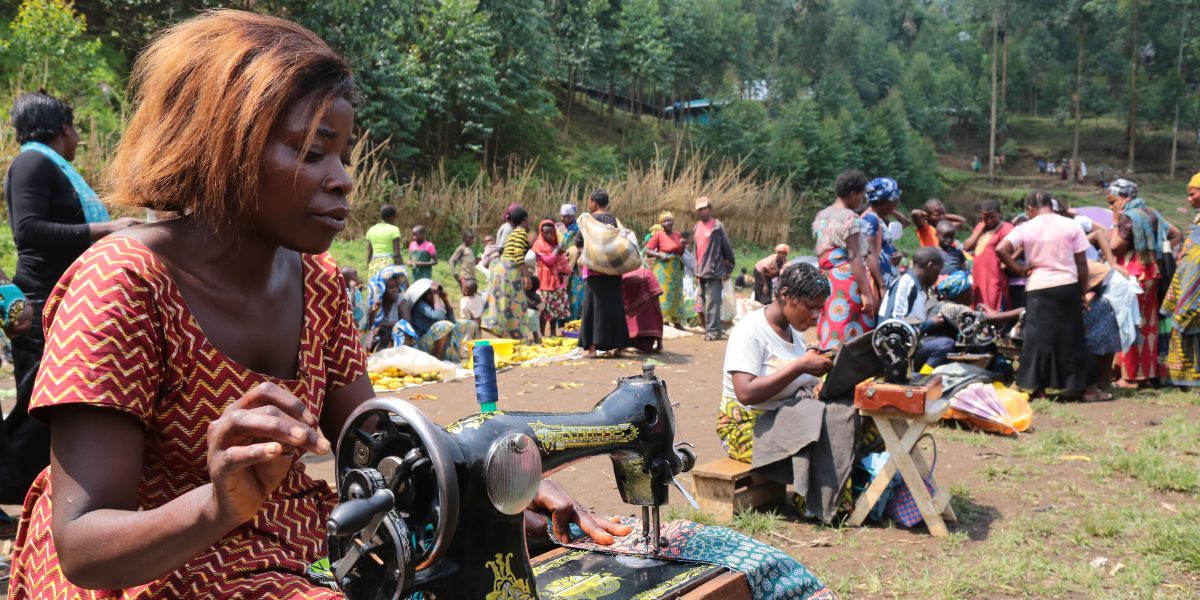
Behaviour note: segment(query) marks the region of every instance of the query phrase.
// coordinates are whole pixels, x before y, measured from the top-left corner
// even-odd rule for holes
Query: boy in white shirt
[[[461,283],[463,296],[460,300],[460,306],[458,323],[464,334],[463,340],[470,340],[478,338],[481,330],[481,320],[484,310],[485,298],[478,294],[478,285],[475,279],[463,279]]]

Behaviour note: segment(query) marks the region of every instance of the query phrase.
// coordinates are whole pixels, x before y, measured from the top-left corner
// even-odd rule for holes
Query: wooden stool
[[[728,521],[738,509],[753,508],[783,499],[786,491],[786,486],[754,475],[750,465],[727,457],[696,466],[691,472],[693,479],[693,490],[701,509],[719,519]]]
[[[949,408],[947,399],[941,398],[927,403],[925,415],[915,415],[889,411],[859,410],[860,414],[871,418],[875,423],[884,441],[889,457],[881,472],[877,474],[868,488],[858,499],[849,521],[851,526],[860,526],[874,507],[896,472],[900,472],[914,499],[928,529],[933,537],[945,537],[949,535],[945,522],[957,522],[956,516],[949,503],[950,495],[947,483],[941,481],[935,496],[931,497],[923,480],[930,475],[930,469],[921,451],[916,444],[931,424],[938,422]]]

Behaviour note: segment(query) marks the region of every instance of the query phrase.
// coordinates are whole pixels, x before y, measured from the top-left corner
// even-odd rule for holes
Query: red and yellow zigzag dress
[[[48,421],[53,406],[77,402],[121,411],[141,420],[146,430],[143,468],[138,489],[139,506],[149,510],[207,482],[206,430],[226,406],[254,386],[268,380],[288,389],[319,415],[327,392],[351,383],[365,374],[365,358],[353,321],[340,275],[330,255],[304,255],[305,311],[297,380],[281,380],[254,372],[225,357],[206,339],[164,264],[145,246],[126,237],[111,237],[94,245],[68,269],[45,306],[47,344],[30,409],[33,417]],[[235,529],[206,552],[160,580],[127,590],[93,591],[75,587],[63,577],[50,531],[51,503],[49,468],[40,475],[26,498],[16,542],[10,598],[14,600],[94,598],[150,599],[205,598],[334,598],[341,597],[306,580],[305,568],[326,553],[323,531],[326,518],[336,499],[325,482],[310,478],[298,459],[280,486],[252,520]]]

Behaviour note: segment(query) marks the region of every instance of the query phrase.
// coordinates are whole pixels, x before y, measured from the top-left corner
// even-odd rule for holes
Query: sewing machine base
[[[540,597],[546,600],[603,598],[607,600],[624,600],[640,598],[695,600],[716,598],[724,600],[748,600],[752,597],[744,575],[716,566],[564,548],[557,548],[537,557],[532,561],[536,584]]]
[[[933,375],[926,378],[918,378],[907,384],[897,384],[887,383],[882,380],[874,379],[861,382],[855,387],[854,406],[861,410],[881,410],[892,409],[904,413],[918,415],[925,414],[927,402],[940,398],[942,390],[941,375]]]

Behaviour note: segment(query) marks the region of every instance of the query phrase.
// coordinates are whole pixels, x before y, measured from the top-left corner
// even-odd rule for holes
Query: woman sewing
[[[820,377],[830,371],[832,360],[804,343],[803,333],[816,325],[830,292],[829,283],[818,269],[805,263],[795,263],[784,268],[780,275],[774,302],[748,315],[732,329],[725,356],[722,399],[718,417],[717,433],[730,457],[760,467],[780,467],[771,470],[787,483],[794,483],[793,465],[787,459],[802,452],[809,452],[819,441],[823,425],[823,410],[814,393]],[[803,514],[804,498],[812,492],[807,484],[812,478],[800,473],[796,480],[804,479],[796,491]],[[822,509],[810,512],[814,516],[828,522],[833,512]],[[769,447],[761,449],[754,444],[764,439]],[[807,422],[797,426],[796,416]],[[809,435],[815,430],[817,437]]]
[[[183,217],[131,229],[95,244],[70,267],[46,303],[47,349],[31,406],[31,415],[52,425],[51,466],[40,475],[27,497],[16,544],[10,598],[339,598],[305,578],[306,567],[326,554],[324,524],[336,498],[325,484],[306,475],[300,453],[326,454],[349,413],[373,395],[340,275],[326,251],[345,223],[352,182],[345,169],[351,147],[354,88],[350,66],[313,33],[282,19],[235,11],[213,11],[170,28],[140,55],[133,69],[136,108],[112,164],[113,198],[126,205],[175,212]],[[607,531],[628,532],[575,509],[559,487],[544,484],[534,505],[551,512],[560,538],[572,519],[611,542]]]

